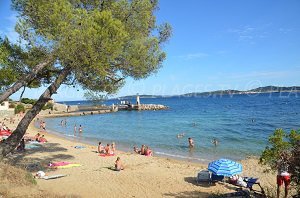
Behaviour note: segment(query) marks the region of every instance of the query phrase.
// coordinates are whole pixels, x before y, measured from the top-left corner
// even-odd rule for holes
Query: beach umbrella
[[[229,177],[234,175],[239,174],[242,172],[242,165],[234,161],[227,159],[220,159],[209,163],[208,168],[208,170],[212,172],[213,174],[218,175],[227,176]]]

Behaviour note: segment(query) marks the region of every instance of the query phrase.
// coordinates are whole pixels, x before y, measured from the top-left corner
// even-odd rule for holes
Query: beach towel
[[[43,144],[37,141],[29,141],[28,144],[39,144],[37,145]]]
[[[98,156],[105,157],[115,156],[115,154],[105,154],[101,153],[102,154],[98,154],[100,155]]]
[[[66,175],[60,174],[56,175],[48,176],[41,177],[41,178],[46,180],[55,179],[63,177],[67,176]]]
[[[25,147],[25,149],[33,149],[41,147],[40,146],[36,144],[26,144]]]
[[[63,169],[75,167],[79,167],[83,165],[79,164],[67,164],[69,165],[59,166],[55,166],[56,168]]]
[[[49,164],[49,166],[55,166],[53,167],[60,166],[65,166],[71,164],[71,162],[67,162],[61,161],[63,162],[54,162]]]
[[[80,145],[73,147],[77,149],[81,149],[85,148],[85,146],[81,146]]]

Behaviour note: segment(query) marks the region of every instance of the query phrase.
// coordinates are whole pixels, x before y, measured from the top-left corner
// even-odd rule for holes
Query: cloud
[[[253,42],[252,40],[259,38],[257,39],[262,39],[267,37],[267,33],[268,32],[264,31],[263,32],[264,26],[260,27],[261,28],[257,28],[247,25],[246,26],[242,26],[238,28],[230,28],[226,31],[229,33],[237,36],[239,41],[251,41],[252,44]]]
[[[16,14],[11,14],[13,15],[9,15],[11,16],[4,18],[9,21],[13,24],[17,24],[16,23],[18,19]]]
[[[17,32],[16,32],[14,28],[16,24],[17,20],[17,16],[14,14],[10,15],[9,17],[5,17],[5,20],[9,22],[8,23],[4,29],[3,27],[1,31],[0,32],[0,36],[2,37],[6,37],[4,36],[8,37],[8,38],[11,42],[16,43],[18,40],[19,36]]]
[[[285,34],[287,34],[293,31],[293,29],[291,28],[280,28],[278,29],[280,33]]]
[[[197,52],[199,53],[193,53],[180,56],[178,57],[186,60],[198,59],[203,58],[209,56],[207,53]]]

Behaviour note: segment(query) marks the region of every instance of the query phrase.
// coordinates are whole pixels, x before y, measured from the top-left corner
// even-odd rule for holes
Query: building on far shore
[[[9,101],[3,101],[0,106],[0,110],[8,110],[9,108]]]
[[[138,105],[140,105],[140,97],[138,93],[137,92],[136,101],[136,105],[140,106]]]
[[[14,108],[9,108],[9,101],[3,101],[0,105],[0,116],[3,117],[9,117],[14,115]]]

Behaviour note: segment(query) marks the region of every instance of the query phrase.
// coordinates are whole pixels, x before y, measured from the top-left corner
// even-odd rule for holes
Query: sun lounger
[[[243,177],[243,181],[247,184],[244,186],[238,185],[237,182],[229,181],[229,183],[240,188],[244,188],[242,187],[249,189],[251,191],[253,191],[262,195],[261,197],[264,197],[265,193],[264,190],[260,184],[260,181],[259,183],[258,178],[248,177]],[[258,185],[260,187],[260,191],[254,190],[253,187],[254,185]]]

